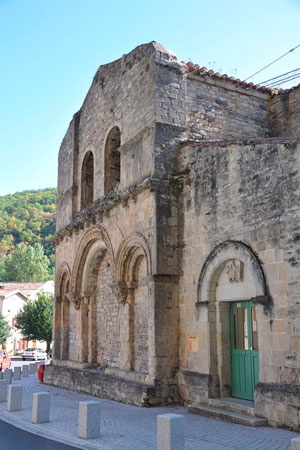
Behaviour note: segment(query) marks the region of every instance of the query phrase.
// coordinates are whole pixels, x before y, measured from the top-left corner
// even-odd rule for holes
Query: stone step
[[[188,407],[188,411],[192,413],[200,415],[205,417],[216,418],[229,422],[234,423],[255,427],[268,425],[266,419],[254,416],[239,412],[233,411],[226,409],[219,408],[204,404],[189,404]]]
[[[247,414],[245,415],[255,416],[254,402],[243,400],[232,398],[212,398],[208,401],[209,406],[215,407],[220,409],[224,409],[237,412]]]

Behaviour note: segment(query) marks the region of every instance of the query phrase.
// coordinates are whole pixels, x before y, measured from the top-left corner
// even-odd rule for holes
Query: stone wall
[[[56,289],[54,338],[55,342],[54,365],[46,370],[46,381],[93,394],[141,405],[178,402],[208,402],[209,397],[231,396],[231,380],[229,310],[232,301],[250,300],[255,304],[258,328],[260,373],[255,398],[259,414],[268,418],[271,424],[289,424],[289,386],[299,387],[299,256],[300,252],[299,209],[299,87],[276,95],[272,91],[208,72],[178,61],[175,54],[155,42],[139,47],[120,59],[99,68],[80,111],[75,114],[60,149],[59,156],[56,249]],[[270,407],[261,410],[264,397],[273,406],[279,402],[280,418],[271,417]],[[272,387],[283,384],[286,388],[281,401]]]
[[[298,86],[288,90],[284,91],[281,93],[272,97],[271,101],[270,110],[270,116],[272,124],[273,130],[273,134],[279,136],[299,136],[300,132],[299,124],[300,122],[300,87]]]
[[[185,401],[196,401],[199,397],[192,382],[186,386],[184,373],[209,374],[213,377],[218,373],[215,383],[217,390],[211,394],[217,396],[228,388],[228,375],[221,372],[225,368],[212,366],[212,359],[217,360],[216,365],[223,366],[221,356],[217,355],[220,344],[224,350],[224,320],[216,318],[222,311],[216,312],[212,303],[196,305],[199,300],[200,272],[211,251],[227,239],[245,244],[253,251],[263,270],[270,300],[264,307],[257,305],[259,343],[260,383],[279,383],[291,359],[290,353],[296,353],[296,342],[292,330],[296,330],[297,312],[297,300],[299,289],[296,273],[299,262],[299,246],[297,238],[299,231],[299,169],[300,145],[291,141],[258,144],[206,145],[182,145],[179,151],[178,173],[185,173],[179,210],[181,214],[179,225],[183,230],[182,241],[182,261],[180,283],[180,355],[181,389],[185,396]],[[218,280],[214,302],[227,301],[238,299],[256,297],[246,285],[240,292],[230,288],[230,296],[226,297],[227,288],[222,291]],[[188,338],[191,334],[199,337],[199,350],[195,353],[188,351]]]

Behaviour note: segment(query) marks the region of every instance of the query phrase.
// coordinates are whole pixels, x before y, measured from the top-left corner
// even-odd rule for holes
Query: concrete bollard
[[[170,414],[158,415],[157,418],[157,450],[184,450],[184,416],[171,413]]]
[[[7,383],[6,380],[0,380],[0,402],[5,402],[6,400]]]
[[[86,439],[94,439],[100,437],[100,425],[101,407],[99,402],[92,401],[79,402],[79,427],[78,434],[79,438]]]
[[[29,366],[29,374],[31,375],[36,373],[36,364],[34,363],[30,363]]]
[[[21,380],[21,369],[22,371],[21,367],[15,367],[14,370],[13,374],[13,378],[16,382],[16,380]]]
[[[4,372],[4,379],[6,380],[7,384],[11,384],[12,382],[12,369],[6,369]]]
[[[2,370],[0,373],[0,380],[3,380],[3,374],[4,374]]]
[[[291,441],[292,446],[292,450],[300,450],[300,436],[296,438],[293,438]]]
[[[45,423],[49,422],[50,412],[50,394],[46,392],[41,392],[37,393],[34,393],[33,396],[32,417],[32,423],[36,424],[41,423]]]
[[[23,365],[22,370],[22,378],[27,377],[28,377],[28,365]]]
[[[8,401],[7,410],[10,411],[17,411],[22,409],[22,386],[14,386],[10,385],[8,389]]]

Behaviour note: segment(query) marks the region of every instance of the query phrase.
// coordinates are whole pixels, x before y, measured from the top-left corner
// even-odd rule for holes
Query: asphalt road
[[[76,448],[72,446],[65,445],[56,441],[51,440],[43,438],[37,435],[24,431],[9,424],[1,420],[0,421],[0,450],[15,450],[19,448],[23,450],[71,450]]]
[[[12,360],[11,363],[11,368],[14,369],[14,367],[21,367],[25,365],[29,365],[31,363],[36,362],[32,360],[21,361],[23,360],[19,359],[17,360]],[[50,362],[50,360],[45,360],[47,361],[41,360],[38,361],[47,364],[51,363]]]

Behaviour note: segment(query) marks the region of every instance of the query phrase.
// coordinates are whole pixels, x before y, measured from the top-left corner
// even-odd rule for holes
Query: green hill
[[[6,255],[13,251],[17,244],[30,244],[39,243],[44,247],[44,252],[50,260],[52,268],[54,264],[54,248],[49,240],[55,234],[56,188],[47,188],[49,189],[34,190],[19,192],[12,195],[0,196],[0,261],[4,259]]]

